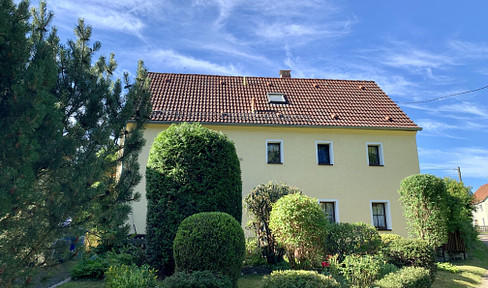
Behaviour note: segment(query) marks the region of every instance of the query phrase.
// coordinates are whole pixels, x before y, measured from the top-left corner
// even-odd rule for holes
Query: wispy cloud
[[[163,65],[175,69],[179,72],[182,72],[186,69],[193,71],[198,71],[201,73],[213,74],[230,75],[242,75],[238,69],[231,64],[226,66],[214,63],[204,60],[193,57],[180,54],[172,50],[154,50],[146,53],[145,58],[150,60],[153,64]]]
[[[476,43],[468,41],[456,40],[452,40],[448,42],[448,47],[457,53],[458,57],[479,59],[482,58],[488,58],[488,48],[486,43]]]

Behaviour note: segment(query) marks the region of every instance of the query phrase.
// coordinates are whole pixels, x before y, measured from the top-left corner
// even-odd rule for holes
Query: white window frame
[[[266,157],[266,164],[282,164],[284,163],[283,140],[279,139],[266,139],[265,149]],[[279,143],[280,145],[280,163],[269,163],[268,158],[268,143],[275,144]]]
[[[339,202],[339,200],[337,199],[318,199],[318,204],[320,205],[321,202],[334,202],[334,211],[335,213],[334,217],[336,222],[334,223],[340,223]]]
[[[319,165],[334,165],[333,145],[333,142],[331,141],[315,141],[316,155],[316,163]],[[318,147],[319,144],[328,144],[329,146],[329,152],[330,164],[319,164]]]
[[[369,203],[370,208],[371,224],[374,228],[373,210],[372,205],[374,203],[384,203],[385,205],[385,207],[387,231],[392,229],[391,213],[390,202],[389,200],[370,200],[370,205]]]
[[[368,147],[371,146],[377,146],[378,148],[379,158],[379,166],[384,166],[384,161],[383,144],[380,142],[366,142],[366,157],[368,166],[372,166],[373,167],[378,166],[378,165],[370,165],[369,160],[369,151]]]
[[[286,97],[285,99],[284,93],[276,92],[267,92],[268,103],[271,104],[286,104],[287,102]]]

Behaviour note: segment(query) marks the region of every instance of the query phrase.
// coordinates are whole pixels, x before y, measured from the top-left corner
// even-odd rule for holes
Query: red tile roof
[[[488,184],[486,184],[482,186],[474,193],[474,197],[476,198],[476,202],[483,202],[488,196]]]
[[[373,81],[334,80],[322,79],[276,78],[182,74],[156,73],[150,72],[153,112],[151,121],[174,122],[193,122],[226,124],[319,126],[358,127],[386,129],[421,130]],[[268,103],[267,92],[284,93],[287,104],[278,104]],[[254,111],[252,106],[253,98],[255,102]]]

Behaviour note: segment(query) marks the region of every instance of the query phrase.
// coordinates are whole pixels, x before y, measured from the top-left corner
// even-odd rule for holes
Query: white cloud
[[[458,57],[467,58],[473,58],[477,59],[484,58],[488,58],[488,46],[484,43],[479,44],[477,43],[466,41],[456,40],[452,40],[448,42],[448,47],[458,53]]]
[[[161,65],[174,68],[180,70],[186,69],[196,71],[201,71],[201,73],[210,73],[226,75],[241,75],[241,73],[232,65],[225,66],[214,63],[208,61],[195,58],[190,56],[186,56],[178,53],[172,50],[156,50],[147,52],[145,58],[150,59],[152,63],[157,63]]]

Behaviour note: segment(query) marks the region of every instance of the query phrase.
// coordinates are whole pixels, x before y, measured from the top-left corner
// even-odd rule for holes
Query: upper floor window
[[[368,165],[371,166],[382,166],[384,165],[383,154],[383,150],[382,143],[366,143],[367,149],[367,153]]]
[[[317,164],[322,165],[333,165],[333,149],[332,142],[328,141],[316,141],[316,146]]]
[[[267,160],[266,158],[268,164],[282,164],[283,162],[283,157],[282,140],[266,140],[267,154]]]
[[[269,92],[267,94],[268,99],[268,103],[273,104],[287,104],[286,98],[285,97],[283,93],[279,93]]]

